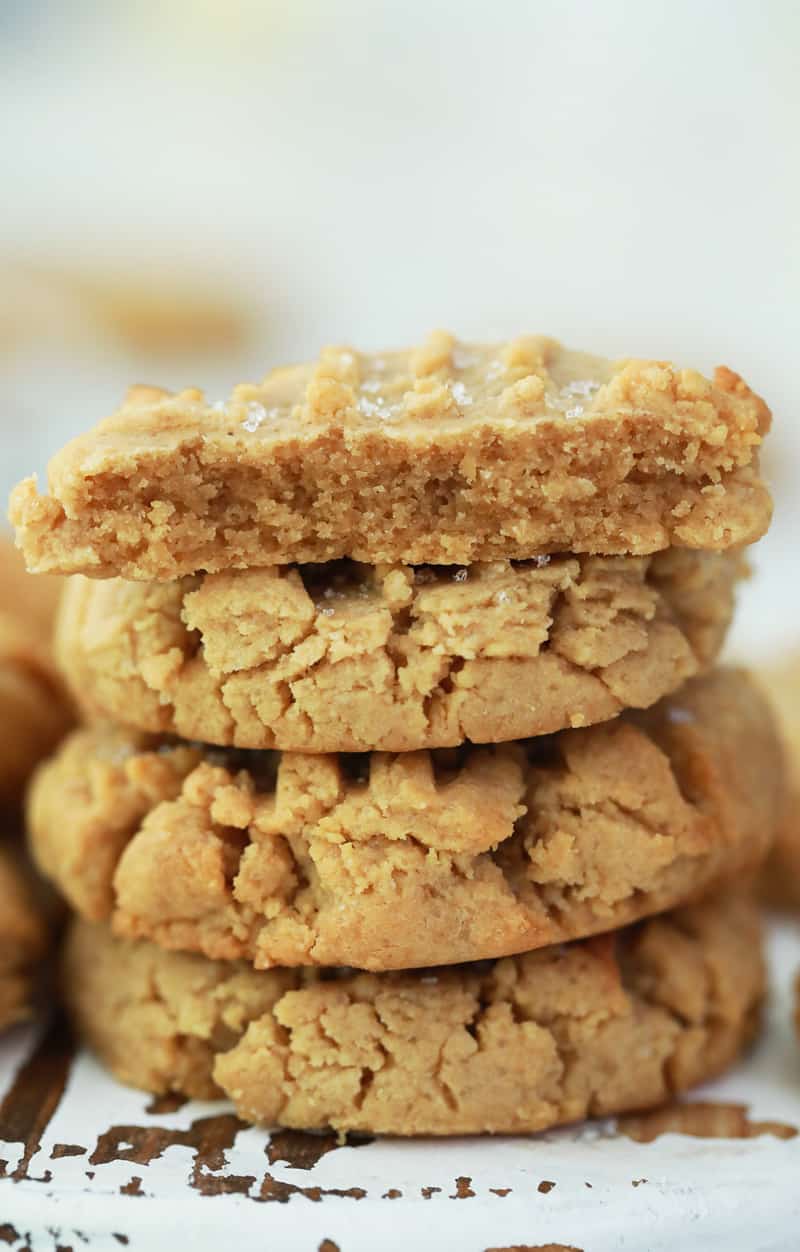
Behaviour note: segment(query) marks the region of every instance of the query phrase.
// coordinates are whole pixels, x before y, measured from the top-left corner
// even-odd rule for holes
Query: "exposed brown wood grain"
[[[316,1134],[294,1130],[281,1130],[272,1133],[265,1149],[270,1164],[285,1162],[291,1167],[306,1170],[313,1168],[324,1155],[340,1147],[346,1146],[354,1148],[364,1146],[374,1141],[373,1137],[364,1135],[349,1135],[344,1143],[335,1132]]]
[[[677,1102],[652,1112],[621,1117],[616,1121],[619,1132],[639,1143],[650,1143],[663,1134],[675,1133],[702,1138],[748,1139],[765,1135],[771,1135],[780,1139],[789,1139],[797,1136],[798,1128],[790,1124],[773,1121],[750,1121],[748,1114],[748,1105],[709,1101],[699,1102]]]
[[[9,1176],[16,1181],[29,1178],[29,1168],[31,1161],[40,1148],[43,1135],[63,1096],[75,1051],[74,1039],[65,1019],[59,1015],[52,1022],[30,1057],[20,1067],[0,1106],[0,1141],[23,1144],[23,1153],[16,1167]],[[44,1180],[49,1181],[50,1171],[45,1171]]]
[[[53,1146],[50,1156],[51,1160],[83,1155],[86,1153],[87,1149],[80,1145],[58,1143]]]
[[[300,1195],[315,1202],[321,1201],[325,1196],[337,1196],[341,1198],[360,1200],[366,1197],[367,1193],[362,1187],[338,1188],[332,1188],[328,1189],[317,1186],[302,1187],[298,1185],[277,1180],[271,1174],[266,1173],[258,1193],[254,1198],[261,1202],[272,1202],[287,1203],[293,1196]]]

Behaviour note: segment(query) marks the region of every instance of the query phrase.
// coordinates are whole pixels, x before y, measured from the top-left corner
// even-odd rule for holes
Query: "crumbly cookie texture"
[[[170,747],[136,734],[97,728],[76,733],[40,772],[31,791],[28,824],[35,859],[79,913],[94,919],[109,918],[118,933],[221,959],[245,958],[260,968],[314,963],[383,970],[497,957],[603,931],[683,902],[722,879],[741,875],[764,858],[784,799],[779,752],[769,710],[754,685],[737,672],[716,671],[650,711],[591,728],[500,747],[347,757],[257,753],[239,755],[188,746]]]
[[[348,562],[200,575],[166,584],[70,579],[58,630],[58,655],[76,700],[89,716],[227,746],[323,752],[414,749],[507,741],[605,721],[627,707],[648,707],[715,660],[731,618],[734,584],[744,565],[738,555],[673,549],[648,557],[556,557],[521,563],[499,562],[461,567],[364,566]]]
[[[367,1131],[400,1135],[538,1131],[562,1123],[653,1106],[726,1068],[755,1032],[764,983],[758,911],[752,900],[725,897],[681,909],[615,934],[476,966],[387,974],[274,970],[267,972],[164,951],[151,943],[117,939],[105,927],[79,921],[72,930],[65,957],[65,992],[77,1025],[93,1048],[121,1080],[156,1092],[179,1091],[202,1098],[226,1093],[246,1120],[298,1128]]]
[[[787,909],[800,910],[800,654],[794,654],[778,665],[759,674],[762,681],[778,713],[783,729],[789,777],[787,802],[774,846],[764,867],[761,880],[762,892],[767,902],[777,907]]]
[[[0,1030],[32,1015],[35,996],[37,967],[47,950],[49,936],[48,925],[45,913],[36,897],[36,893],[12,847],[0,843]]]
[[[12,494],[10,515],[31,570],[168,581],[195,572],[350,558],[365,562],[458,563],[534,556],[545,552],[649,553],[672,545],[717,550],[753,541],[768,527],[772,501],[758,474],[757,449],[770,424],[770,411],[737,374],[720,367],[711,382],[697,372],[654,361],[611,362],[567,349],[540,335],[491,346],[465,344],[440,331],[419,349],[374,356],[346,348],[327,348],[315,364],[274,370],[260,385],[239,385],[228,402],[211,405],[197,389],[174,394],[151,387],[133,387],[120,410],[53,457],[48,470],[49,495],[38,496],[34,478],[25,481]]]
[[[49,753],[69,727],[73,719],[63,684],[55,669],[51,654],[51,634],[61,580],[47,578],[37,579],[26,573],[19,555],[8,541],[0,538],[0,809],[18,804],[24,783],[37,762]]]

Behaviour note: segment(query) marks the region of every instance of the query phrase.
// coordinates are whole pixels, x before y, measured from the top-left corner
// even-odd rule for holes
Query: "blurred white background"
[[[74,0],[5,0],[0,6],[0,106],[4,180],[0,234],[0,428],[4,436],[0,490],[37,467],[67,438],[112,409],[131,380],[204,385],[216,398],[236,381],[339,341],[375,348],[405,344],[438,324],[477,338],[541,330],[608,355],[664,356],[707,370],[724,362],[741,372],[775,409],[776,428],[766,460],[779,503],[776,528],[755,554],[760,573],[743,599],[732,650],[770,654],[800,635],[793,535],[800,521],[800,436],[796,428],[800,277],[800,6],[793,0],[499,0],[132,0],[123,5]]]

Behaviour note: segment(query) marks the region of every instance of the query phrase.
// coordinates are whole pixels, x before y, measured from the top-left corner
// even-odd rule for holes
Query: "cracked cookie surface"
[[[607,724],[498,747],[355,756],[230,752],[167,742],[101,726],[74,734],[38,773],[29,796],[28,827],[35,860],[80,914],[110,919],[116,932],[223,959],[246,958],[257,966],[319,964],[382,970],[496,957],[602,931],[675,905],[758,864],[769,847],[783,802],[781,759],[771,714],[756,686],[742,673],[722,670],[694,681],[647,713],[627,714]]]
[[[91,717],[227,746],[323,752],[414,749],[507,741],[607,720],[627,707],[647,707],[715,660],[731,618],[735,580],[743,571],[740,556],[671,549],[651,557],[542,557],[527,563],[498,562],[460,567],[363,566],[350,562],[200,575],[165,584],[69,579],[57,631],[57,653],[76,700]]]
[[[55,455],[48,468],[49,495],[38,496],[34,478],[23,481],[12,494],[10,515],[31,570],[162,581],[197,572],[351,558],[366,562],[459,563],[535,556],[546,552],[648,553],[671,546],[717,550],[752,542],[768,527],[772,501],[758,474],[758,447],[770,424],[769,409],[734,372],[720,367],[711,381],[694,371],[655,361],[610,361],[566,349],[544,336],[530,336],[499,345],[467,345],[440,331],[419,349],[375,356],[344,348],[326,349],[315,364],[274,370],[260,385],[240,385],[227,403],[211,404],[196,389],[173,394],[150,387],[133,387],[120,410]]]
[[[31,577],[25,570],[19,555],[7,541],[0,537],[0,809],[18,804],[24,783],[36,763],[53,749],[73,720],[63,683],[56,672],[51,653],[51,638],[57,601],[61,588],[61,580]]]
[[[66,946],[64,988],[75,1021],[90,1045],[121,1080],[155,1092],[177,1091],[198,1097],[230,1096],[240,1116],[250,1121],[306,1129],[326,1128],[396,1134],[515,1133],[662,1104],[673,1095],[724,1070],[755,1033],[765,983],[758,910],[750,900],[723,896],[666,914],[617,933],[480,965],[387,974],[277,970],[263,972],[190,955],[165,952],[152,943],[114,938],[105,926],[77,921]]]

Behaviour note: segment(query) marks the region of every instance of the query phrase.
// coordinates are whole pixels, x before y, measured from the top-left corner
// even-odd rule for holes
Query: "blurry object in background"
[[[270,51],[271,42],[293,28],[314,27],[325,14],[325,0],[238,0],[163,0],[139,0],[121,7],[112,20],[127,27],[131,34],[145,42],[173,46],[177,54],[185,55],[188,46],[194,51],[207,49],[208,53],[219,59],[221,53],[232,52],[261,58]]]
[[[785,817],[779,830],[775,846],[762,874],[763,893],[768,902],[779,908],[800,909],[800,651],[796,651],[780,665],[761,673],[761,679],[779,714],[784,728],[788,761],[789,788]]]
[[[24,783],[37,762],[51,751],[73,721],[72,711],[60,679],[53,665],[50,650],[53,616],[60,591],[60,580],[53,578],[33,578],[25,572],[21,559],[8,540],[0,537],[0,808],[15,807],[19,804]]]
[[[156,262],[152,267],[155,277],[134,268],[107,269],[96,263],[70,266],[59,263],[24,262],[0,258],[0,352],[7,353],[37,345],[57,344],[61,348],[77,345],[97,346],[97,340],[115,342],[121,349],[164,357],[183,353],[239,351],[254,332],[255,315],[244,299],[225,287],[219,289],[206,277],[162,269]]]
[[[27,572],[22,554],[14,547],[10,538],[0,533],[0,613],[9,614],[26,623],[27,628],[48,648],[52,638],[55,616],[64,583],[63,579],[57,576],[34,577]]]
[[[37,998],[38,967],[49,946],[51,926],[58,916],[59,911],[43,890],[14,842],[5,839],[0,846],[0,1030],[32,1016]],[[9,832],[0,830],[4,837]]]

